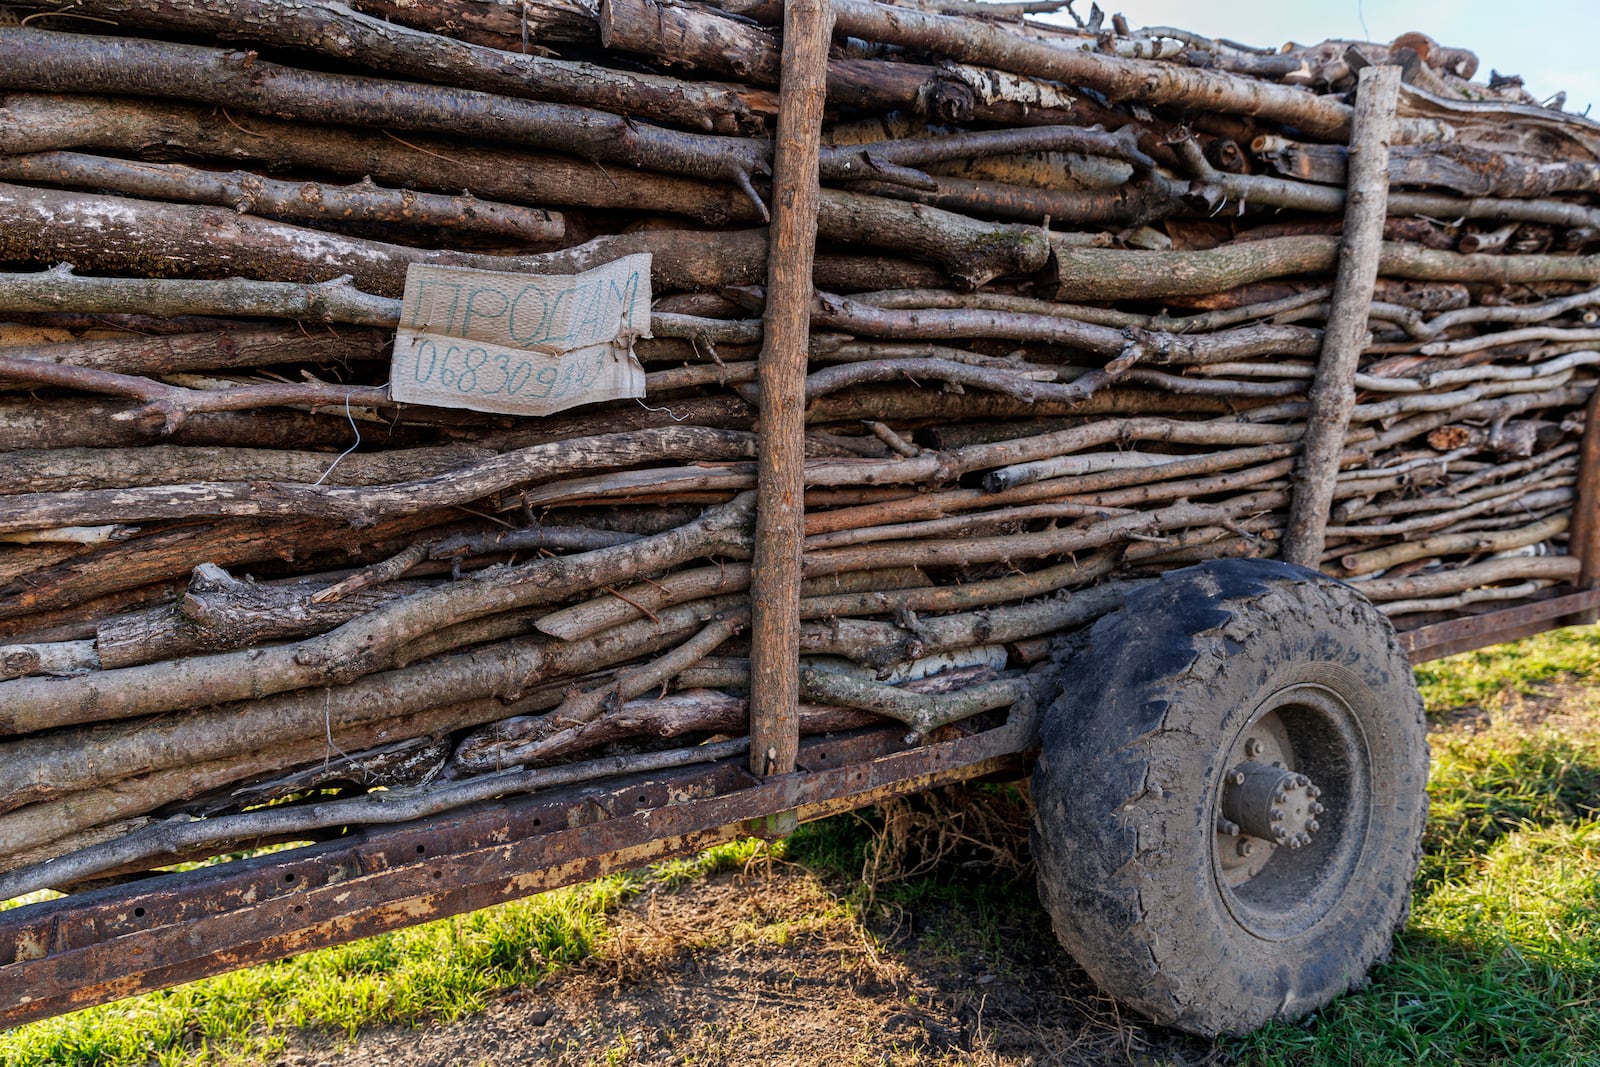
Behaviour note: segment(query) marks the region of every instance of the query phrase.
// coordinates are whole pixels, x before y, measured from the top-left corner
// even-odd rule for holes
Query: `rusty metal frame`
[[[472,910],[708,847],[750,832],[754,822],[788,811],[805,822],[966,779],[1025,771],[1032,732],[1009,726],[910,748],[899,727],[805,740],[795,772],[759,780],[746,770],[741,759],[512,798],[404,825],[360,832],[321,845],[64,897],[0,913],[0,1029],[191,980]]]
[[[1600,608],[1600,589],[1587,589],[1478,615],[1471,615],[1399,632],[1401,644],[1413,664],[1528,636],[1580,621],[1589,621],[1594,611]]]

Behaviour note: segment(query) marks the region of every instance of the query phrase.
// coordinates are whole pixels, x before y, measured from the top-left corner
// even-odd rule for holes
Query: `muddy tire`
[[[1041,896],[1063,944],[1105,991],[1160,1023],[1202,1034],[1243,1033],[1271,1020],[1302,1016],[1363,981],[1369,967],[1387,957],[1394,933],[1407,914],[1425,816],[1428,758],[1422,708],[1407,661],[1386,619],[1352,589],[1302,568],[1266,561],[1224,561],[1167,573],[1063,651],[1062,692],[1041,725],[1042,754],[1033,778]]]

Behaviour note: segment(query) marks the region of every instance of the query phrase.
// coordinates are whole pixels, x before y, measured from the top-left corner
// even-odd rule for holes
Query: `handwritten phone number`
[[[436,384],[465,395],[539,398],[560,397],[593,384],[601,368],[602,357],[598,352],[583,359],[570,354],[555,365],[536,366],[530,359],[517,359],[505,351],[492,351],[482,346],[454,344],[442,346],[431,340],[422,340],[417,344],[414,355],[413,378],[419,384]]]

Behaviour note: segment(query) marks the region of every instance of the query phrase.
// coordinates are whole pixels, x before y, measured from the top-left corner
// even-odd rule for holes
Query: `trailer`
[[[1600,125],[1471,81],[1477,59],[1421,36],[1271,52],[1118,22],[1064,29],[857,0],[719,4],[287,3],[252,0],[25,0],[38,18],[1,33],[0,184],[0,261],[34,269],[1,276],[1,442],[17,472],[0,490],[9,607],[0,616],[0,898],[68,890],[0,913],[0,1026],[10,1026],[475,909],[959,782],[1031,776],[1041,897],[1063,944],[1108,993],[1159,1023],[1203,1034],[1238,1033],[1314,1011],[1365,978],[1406,918],[1426,814],[1427,742],[1413,664],[1600,617],[1600,332]],[[358,366],[375,344],[385,363],[330,381],[228,377],[224,369]],[[522,192],[504,174],[571,175],[574,163],[487,144],[565,152],[600,174]],[[370,174],[415,177],[418,155],[442,171],[431,192],[384,195]],[[840,114],[889,130],[905,108],[929,133],[864,142]],[[698,223],[593,233],[643,205]],[[477,236],[381,243],[369,234],[416,223],[426,235],[471,223]],[[101,337],[105,324],[166,334],[160,343]],[[328,187],[348,153],[365,183]],[[59,16],[116,18],[113,37]],[[743,81],[674,81],[680,66]]]

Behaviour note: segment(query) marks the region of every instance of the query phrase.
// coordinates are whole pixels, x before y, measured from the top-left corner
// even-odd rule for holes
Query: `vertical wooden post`
[[[1289,520],[1281,552],[1282,559],[1315,569],[1319,567],[1344,442],[1355,400],[1354,378],[1367,337],[1369,312],[1379,264],[1387,208],[1389,143],[1397,106],[1401,69],[1393,66],[1371,66],[1360,71],[1350,139],[1346,205],[1335,286],[1316,375],[1309,392],[1309,413],[1295,477]]]
[[[1580,570],[1577,584],[1580,589],[1600,588],[1600,388],[1596,388],[1591,395],[1586,411],[1585,429],[1582,439],[1573,515],[1569,531],[1568,553],[1579,560]],[[1600,612],[1591,611],[1561,620],[1564,625],[1583,625],[1600,621]]]
[[[760,407],[757,514],[751,584],[751,770],[759,776],[792,772],[798,745],[798,636],[804,496],[804,400],[819,189],[818,165],[827,58],[834,16],[827,0],[789,0],[785,3],[780,94],[775,155],[764,342],[758,364]]]

